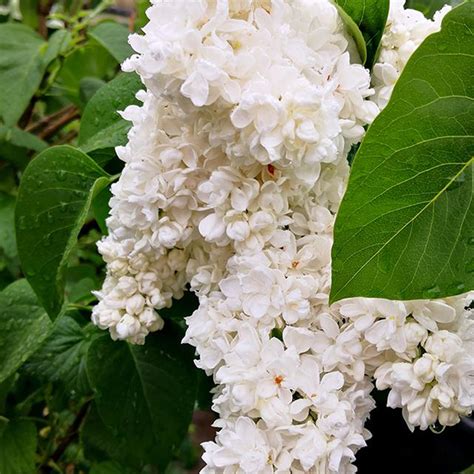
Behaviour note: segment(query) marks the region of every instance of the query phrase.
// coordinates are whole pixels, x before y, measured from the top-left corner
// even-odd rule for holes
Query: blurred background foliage
[[[93,400],[97,397],[97,386],[92,386],[86,366],[91,346],[102,338],[102,349],[125,347],[119,344],[110,346],[109,337],[89,323],[95,298],[90,292],[100,288],[104,275],[104,264],[96,249],[96,243],[106,231],[105,220],[108,213],[109,186],[96,196],[71,254],[65,282],[66,309],[54,323],[50,323],[24,278],[17,251],[14,216],[19,185],[26,166],[42,151],[57,145],[81,146],[110,174],[116,175],[123,167],[112,148],[125,142],[129,125],[115,112],[136,101],[134,95],[141,85],[138,78],[120,74],[120,63],[133,52],[127,42],[128,34],[139,30],[146,22],[147,1],[20,0],[8,2],[0,0],[0,332],[0,474],[65,473],[119,474],[167,472],[165,473],[198,472],[201,453],[199,443],[213,437],[209,379],[192,366],[187,384],[192,392],[190,401],[196,408],[192,424],[186,414],[175,422],[185,434],[173,451],[149,457],[157,463],[131,459],[140,449],[138,442],[149,449],[154,440],[141,440],[138,433],[130,434],[129,417],[123,427],[114,432],[104,425]],[[188,294],[184,300],[163,314],[174,328],[163,335],[179,348],[184,324],[183,317],[192,313],[197,301]],[[111,373],[99,374],[116,392],[127,391],[128,379],[111,381]],[[177,437],[164,426],[163,437]],[[191,360],[193,351],[186,347],[186,357]],[[160,341],[159,347],[166,347],[167,341]],[[104,404],[111,402],[105,395]]]
[[[198,472],[200,468],[200,443],[213,438],[211,403],[212,381],[195,368],[185,377],[193,392],[191,401],[195,409],[192,419],[176,420],[176,425],[184,423],[184,435],[172,451],[157,457],[157,463],[133,459],[142,449],[153,450],[154,440],[140,439],[140,430],[146,431],[141,421],[125,417],[126,422],[114,427],[104,419],[115,393],[117,397],[128,389],[129,379],[118,379],[101,367],[108,365],[99,359],[114,349],[118,355],[126,343],[110,343],[108,336],[90,324],[90,312],[96,298],[90,292],[100,288],[104,275],[104,265],[96,249],[96,242],[104,234],[110,190],[107,186],[95,197],[83,227],[71,252],[65,284],[66,311],[52,324],[23,278],[16,245],[14,212],[19,185],[26,166],[41,152],[53,146],[66,144],[81,148],[111,175],[119,173],[123,164],[115,156],[114,147],[125,143],[128,126],[116,112],[135,100],[134,95],[140,84],[137,78],[121,74],[119,64],[132,52],[127,42],[128,33],[138,31],[146,22],[147,0],[12,0],[0,0],[0,474],[63,473],[120,474],[159,473],[173,474]],[[460,471],[474,462],[472,427],[469,420],[440,435],[429,433],[410,434],[398,412],[384,409],[384,393],[368,426],[375,438],[360,454],[358,462],[361,473],[394,472],[448,474]],[[184,327],[184,318],[196,308],[196,300],[190,293],[162,314],[172,329],[150,341],[150,350],[173,342],[178,346]],[[443,3],[436,1],[409,0],[409,5],[430,15]],[[90,373],[86,366],[93,357],[98,359],[97,369]],[[119,412],[128,410],[127,406],[114,407]],[[175,435],[163,429],[163,438]],[[192,357],[192,351],[187,347],[185,357]],[[135,431],[128,424],[139,423]],[[126,365],[126,355],[121,353],[122,361]],[[154,403],[167,403],[159,398]]]

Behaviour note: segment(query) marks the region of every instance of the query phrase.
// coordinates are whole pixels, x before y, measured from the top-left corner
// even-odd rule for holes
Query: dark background
[[[412,434],[405,423],[400,409],[386,408],[383,400],[377,400],[378,407],[374,409],[366,426],[372,434],[372,439],[368,440],[368,446],[358,452],[356,464],[361,474],[453,474],[461,472],[474,464],[474,418],[464,419],[454,427],[448,427],[441,433],[434,433],[430,430],[423,431],[416,429]]]

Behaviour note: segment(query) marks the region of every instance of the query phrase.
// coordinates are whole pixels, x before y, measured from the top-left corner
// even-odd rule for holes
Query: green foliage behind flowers
[[[359,50],[363,64],[369,69],[371,69],[376,59],[382,35],[388,16],[390,4],[390,0],[336,0],[336,4],[340,11],[342,16],[353,35]]]
[[[193,411],[203,396],[198,390],[198,380],[204,380],[193,363],[193,351],[180,343],[183,336],[183,317],[193,312],[193,302],[167,310],[167,330],[151,338],[145,347],[133,347],[125,343],[115,343],[89,321],[95,298],[91,291],[100,289],[104,274],[104,265],[95,247],[104,232],[111,186],[122,166],[113,148],[125,144],[130,125],[116,111],[137,103],[135,95],[142,86],[137,75],[121,73],[119,63],[132,53],[127,41],[135,14],[132,9],[123,16],[115,16],[109,2],[91,3],[87,9],[81,2],[49,2],[32,0],[20,2],[21,13],[13,11],[0,22],[0,227],[0,474],[26,474],[53,472],[139,473],[172,472],[175,467],[195,465],[199,457],[188,436]],[[138,2],[135,29],[142,25],[146,1]],[[115,371],[117,360],[122,371]]]

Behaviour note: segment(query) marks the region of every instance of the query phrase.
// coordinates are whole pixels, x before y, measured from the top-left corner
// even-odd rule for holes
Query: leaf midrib
[[[401,232],[411,224],[428,208],[436,202],[439,198],[468,167],[474,163],[474,156],[464,164],[464,165],[448,182],[434,197],[427,202],[425,206],[412,217],[399,229],[362,265],[345,283],[334,295],[333,301],[336,301],[338,296],[358,275],[369,263],[383,251],[385,247],[391,243]]]

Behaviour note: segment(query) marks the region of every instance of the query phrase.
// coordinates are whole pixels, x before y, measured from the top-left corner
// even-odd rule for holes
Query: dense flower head
[[[129,106],[122,115],[133,124],[127,145],[116,150],[125,164],[120,180],[113,185],[108,235],[98,244],[107,266],[107,276],[92,317],[99,327],[109,329],[113,338],[141,344],[148,333],[163,328],[159,310],[170,306],[188,287],[199,297],[199,308],[186,319],[188,327],[184,341],[196,347],[198,364],[218,384],[212,407],[219,414],[217,439],[204,444],[205,473],[350,473],[356,470],[352,463],[370,435],[363,425],[375,404],[370,394],[374,387],[390,390],[388,405],[401,408],[409,426],[425,428],[437,422],[449,426],[471,411],[474,403],[474,319],[468,307],[474,295],[431,301],[402,302],[356,298],[329,306],[333,221],[346,186],[349,169],[347,153],[385,104],[409,56],[427,35],[439,28],[442,12],[431,21],[393,1],[380,55],[372,77],[364,67],[335,7],[329,0],[179,0],[155,1],[147,13],[150,20],[142,35],[132,35],[130,41],[136,52],[122,67],[139,74],[146,89],[137,95],[143,106]]]

